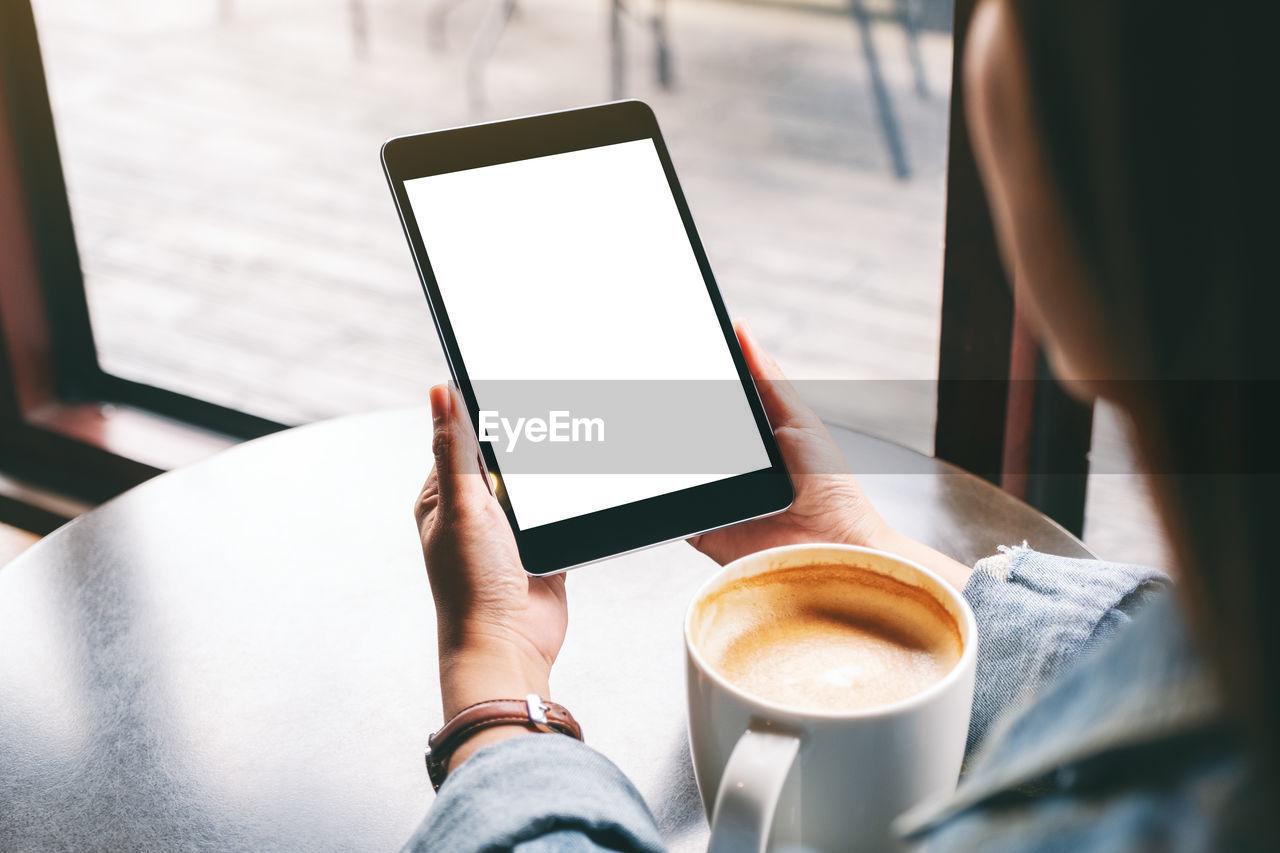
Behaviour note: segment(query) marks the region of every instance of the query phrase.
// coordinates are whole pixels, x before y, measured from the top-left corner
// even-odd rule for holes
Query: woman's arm
[[[481,470],[478,444],[460,399],[451,388],[440,386],[431,389],[434,467],[414,507],[437,615],[443,721],[473,703],[494,699],[522,699],[531,692],[550,700],[548,679],[568,626],[564,575],[541,579],[524,574],[512,531]],[[510,724],[484,730],[462,743],[450,759],[449,773],[430,812],[405,849],[436,852],[505,849],[534,853],[556,849],[656,852],[663,849],[655,824],[641,797],[615,766],[585,745],[560,734],[533,734],[524,725]]]
[[[440,679],[445,721],[470,704],[492,699],[521,699],[534,692],[549,700],[549,673],[567,629],[567,607],[563,575],[540,578],[525,575],[512,531],[480,465],[479,447],[459,396],[448,385],[431,388],[434,466],[414,507],[436,610]],[[457,766],[483,745],[530,733],[524,726],[511,725],[488,729],[472,737],[455,752],[450,766]]]

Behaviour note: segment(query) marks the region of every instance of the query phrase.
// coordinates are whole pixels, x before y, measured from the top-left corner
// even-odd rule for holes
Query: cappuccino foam
[[[708,596],[699,607],[695,643],[714,669],[741,689],[771,702],[800,709],[839,712],[873,708],[913,696],[943,678],[958,663],[962,650],[961,634],[952,615],[927,591],[866,569],[840,564],[784,568],[733,581]]]

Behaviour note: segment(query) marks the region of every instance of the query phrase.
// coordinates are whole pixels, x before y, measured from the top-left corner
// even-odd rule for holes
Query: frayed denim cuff
[[[967,749],[970,757],[981,744],[994,722],[1006,713],[1024,705],[1043,684],[1061,674],[1107,638],[1149,599],[1170,584],[1167,575],[1148,567],[1060,557],[1037,552],[1024,545],[1000,548],[1000,553],[978,562],[963,592],[974,611],[979,629],[976,688]]]

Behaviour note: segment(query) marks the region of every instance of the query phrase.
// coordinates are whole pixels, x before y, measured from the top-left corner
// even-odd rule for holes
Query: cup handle
[[[789,734],[748,729],[739,739],[726,765],[715,800],[708,853],[764,853],[780,795],[800,746],[800,738]]]

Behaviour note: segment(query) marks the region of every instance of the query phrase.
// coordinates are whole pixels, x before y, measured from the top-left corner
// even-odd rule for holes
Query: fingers
[[[737,320],[734,326],[751,374],[754,379],[771,426],[775,429],[786,426],[797,427],[812,427],[820,425],[821,421],[803,400],[772,357],[759,345],[745,320]]]
[[[431,388],[429,396],[433,418],[433,435],[432,446],[435,464],[423,493],[424,499],[428,497],[434,478],[439,504],[443,507],[462,506],[491,498],[491,493],[480,468],[479,446],[458,392],[450,386],[438,385]]]

